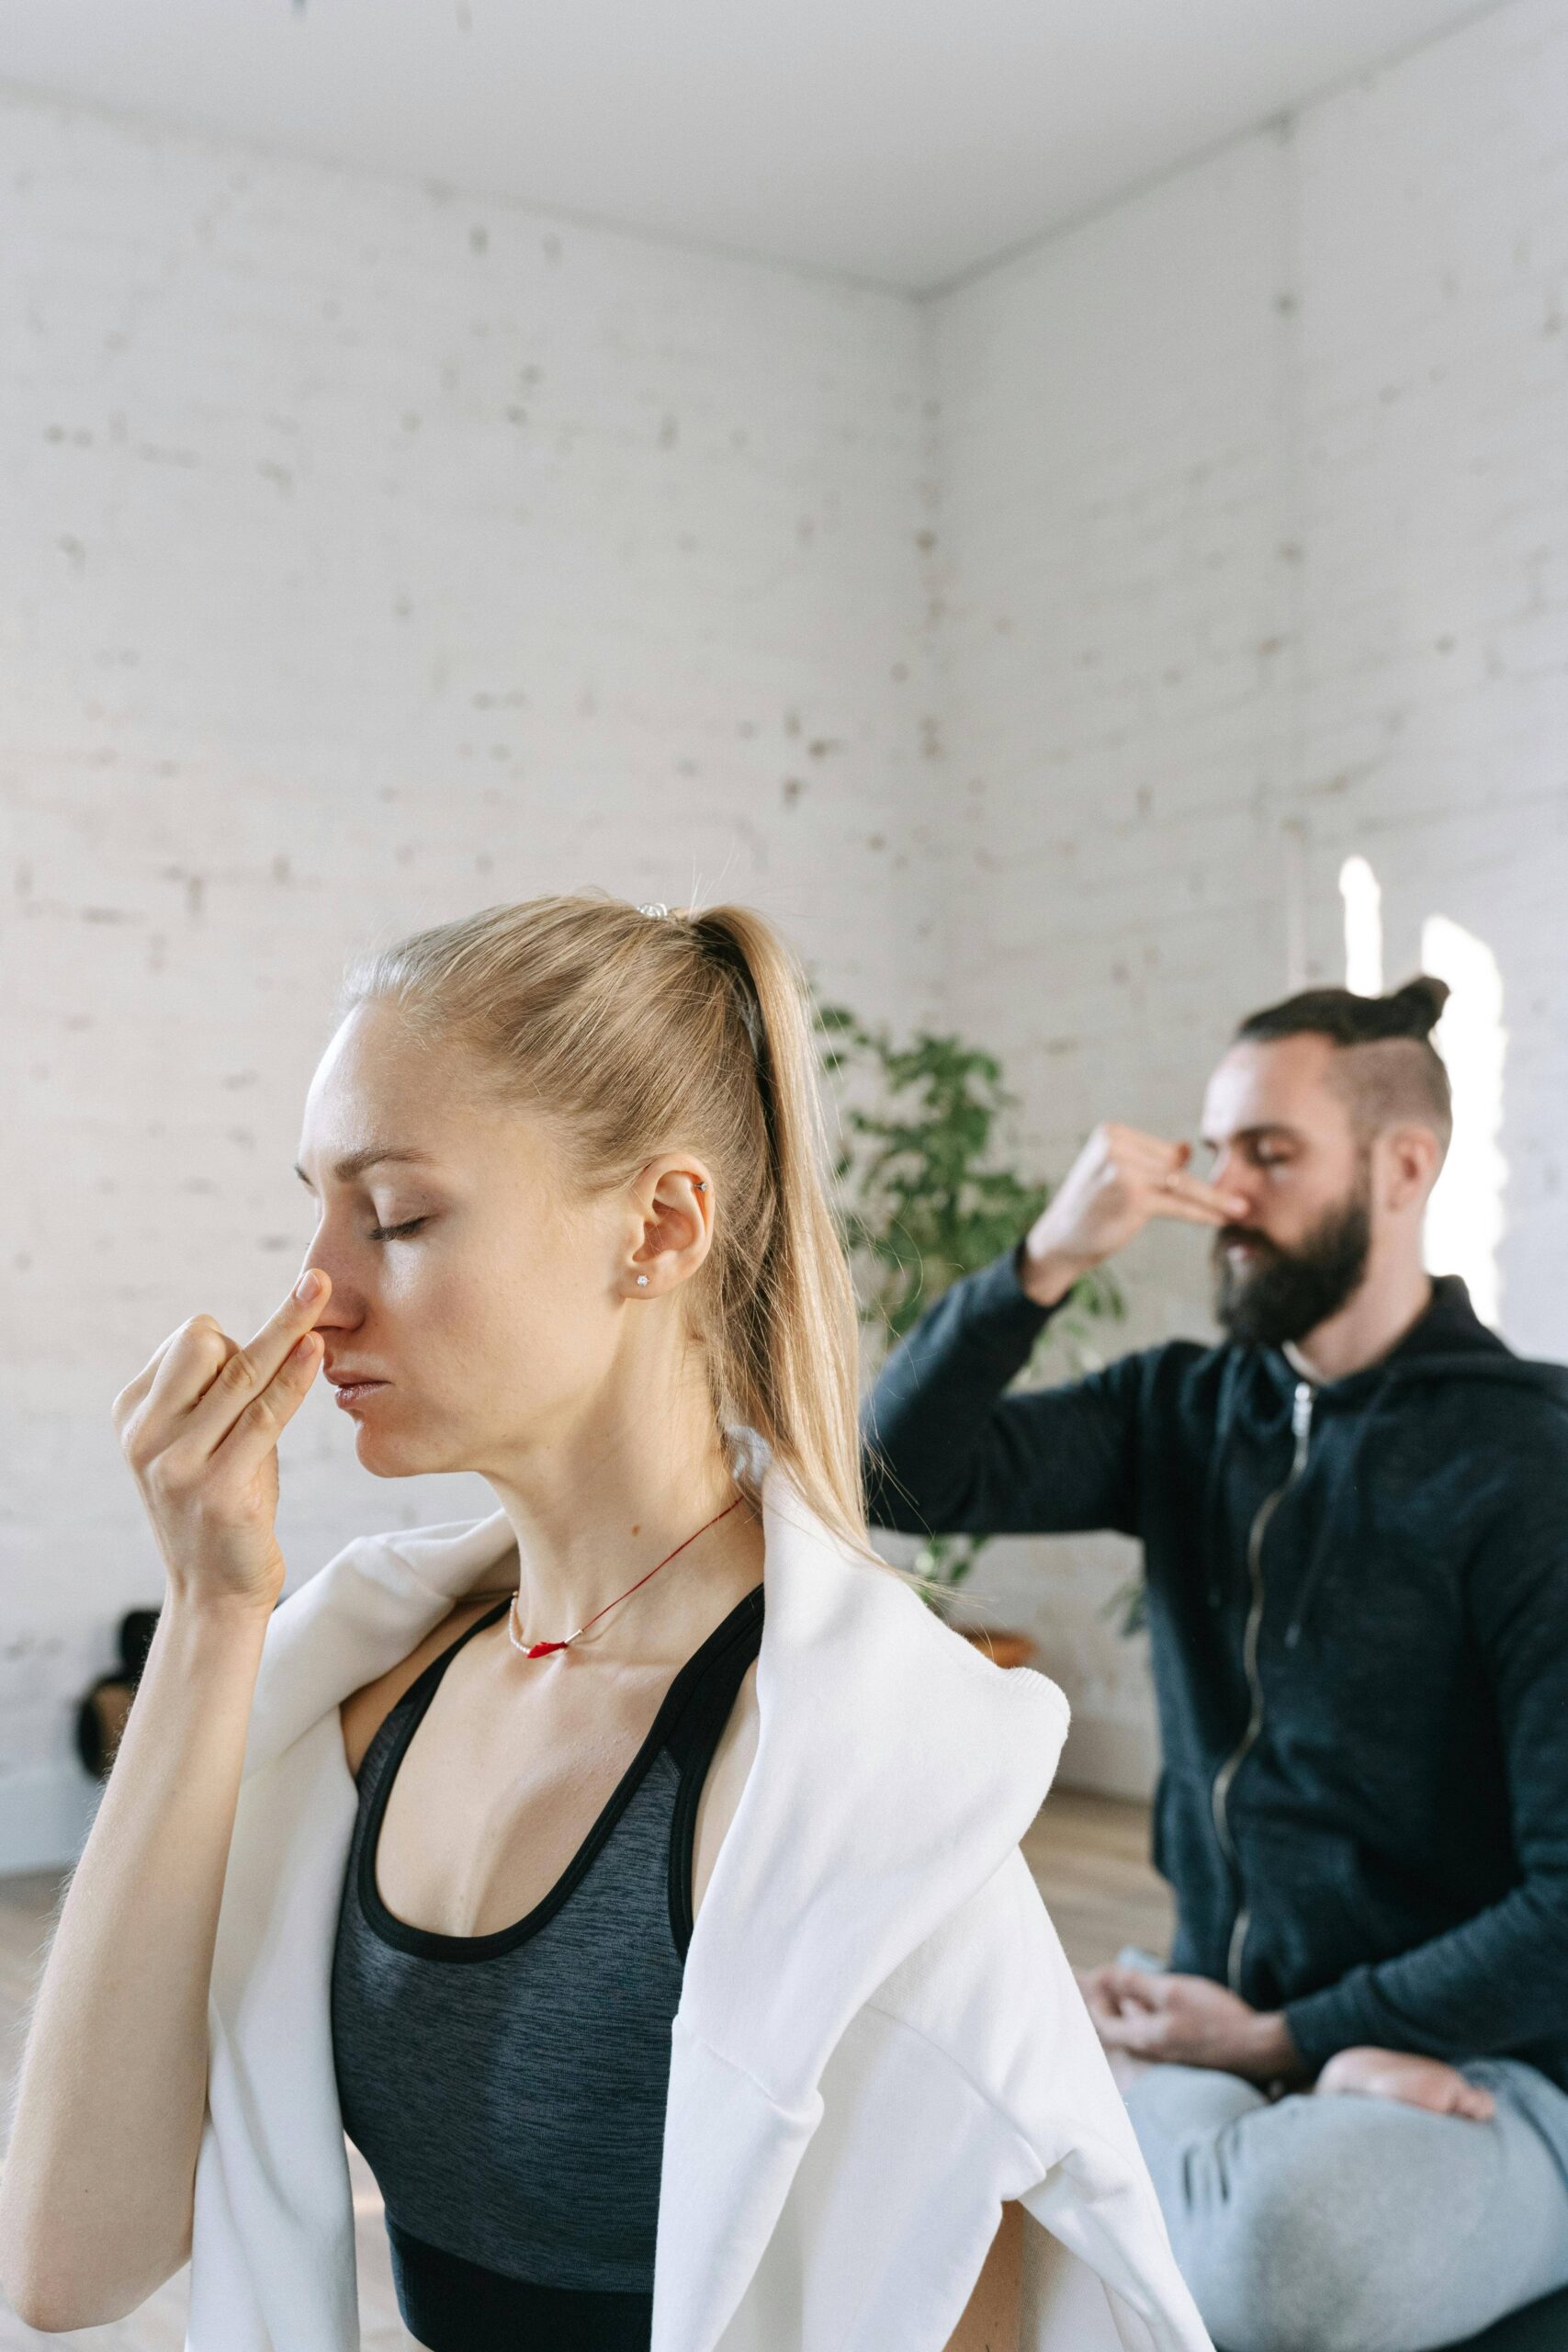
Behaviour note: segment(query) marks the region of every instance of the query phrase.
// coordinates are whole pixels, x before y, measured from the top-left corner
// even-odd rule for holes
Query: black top
[[[653,2260],[671,2032],[692,1926],[691,1875],[694,1823],[702,1786],[743,1676],[761,1645],[764,1589],[760,1583],[727,1616],[674,1677],[647,1736],[558,1882],[522,1919],[485,1936],[459,1937],[414,1928],[388,1911],[376,1884],[375,1853],[393,1778],[453,1656],[509,1607],[500,1601],[428,1665],[380,1724],[357,1772],[359,1797],[333,1958],[332,2025],[338,2094],[346,2131],[373,2170],[383,2195],[400,2309],[412,2335],[436,2352],[643,2352],[649,2339]]]
[[[949,1289],[891,1355],[866,1410],[873,1521],[906,1532],[1026,1532],[1112,1528],[1142,1540],[1162,1746],[1154,1854],[1179,1901],[1172,1967],[1232,1983],[1255,2007],[1282,2007],[1302,2056],[1317,2067],[1337,2048],[1365,2042],[1454,2057],[1514,2054],[1568,2082],[1568,1372],[1519,1358],[1476,1317],[1459,1278],[1437,1277],[1430,1307],[1382,1362],[1336,1382],[1303,1383],[1278,1347],[1178,1341],[1132,1353],[1077,1383],[1005,1395],[1047,1319],[1021,1289],[1013,1250]],[[1257,1728],[1245,1636],[1257,1600]]]

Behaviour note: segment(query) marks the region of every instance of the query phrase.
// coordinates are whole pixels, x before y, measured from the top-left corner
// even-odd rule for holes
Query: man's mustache
[[[1256,1229],[1235,1225],[1228,1225],[1218,1228],[1215,1234],[1213,1246],[1216,1255],[1233,1242],[1245,1242],[1260,1252],[1265,1252],[1277,1257],[1284,1254],[1269,1238]]]

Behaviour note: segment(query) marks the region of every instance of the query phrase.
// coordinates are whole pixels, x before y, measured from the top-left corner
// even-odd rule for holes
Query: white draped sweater
[[[695,1918],[671,2040],[653,2284],[652,2352],[941,2352],[963,2312],[1008,2199],[1024,2207],[1023,2352],[1213,2352],[1173,2259],[1153,2188],[1074,1978],[1019,1846],[1052,1780],[1068,1721],[1064,1694],[1041,1673],[999,1669],[937,1619],[907,1586],[842,1546],[771,1465],[762,1480],[765,1617],[755,1684],[760,1732],[754,1758]],[[187,2352],[358,2352],[354,2216],[331,2041],[328,1983],[355,1801],[337,1712],[344,1697],[394,1666],[513,1550],[512,1526],[500,1510],[486,1518],[355,1540],[272,1612],[254,1696],[211,1976],[208,2108],[196,2174]]]

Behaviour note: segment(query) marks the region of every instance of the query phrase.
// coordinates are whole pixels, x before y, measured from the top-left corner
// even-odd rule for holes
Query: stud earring
[[[694,1190],[705,1191],[708,1188],[705,1180],[696,1180]]]
[[[638,1274],[636,1279],[638,1286],[647,1286],[649,1278],[646,1274]]]

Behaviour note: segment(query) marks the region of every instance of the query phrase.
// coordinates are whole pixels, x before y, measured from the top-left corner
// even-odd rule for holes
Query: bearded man
[[[891,1356],[868,1404],[864,1436],[874,1521],[902,1532],[990,1534],[1113,1529],[1142,1541],[1161,1744],[1153,1855],[1176,1897],[1175,1943],[1166,1965],[1132,1951],[1079,1980],[1125,2093],[1180,2262],[1213,2335],[1235,2352],[1417,2352],[1454,2344],[1568,2283],[1568,1372],[1522,1360],[1476,1317],[1461,1280],[1424,1271],[1422,1217],[1451,1134],[1449,1080],[1429,1036],[1448,990],[1426,977],[1380,999],[1314,988],[1245,1019],[1208,1083],[1201,1131],[1212,1165],[1194,1171],[1188,1147],[1120,1125],[1100,1126],[1037,1222],[1014,1249],[946,1292]],[[1158,1216],[1212,1227],[1219,1345],[1178,1341],[1135,1352],[1070,1385],[1003,1394],[1072,1286]]]

